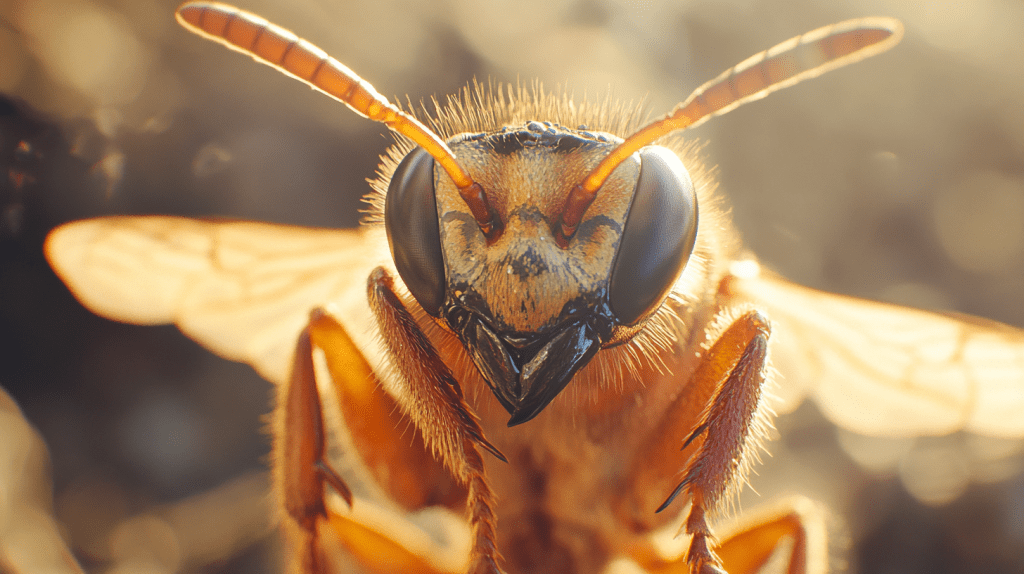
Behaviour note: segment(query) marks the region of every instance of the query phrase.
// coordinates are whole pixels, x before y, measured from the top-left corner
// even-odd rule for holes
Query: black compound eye
[[[645,318],[659,306],[680,274],[691,254],[695,243],[698,220],[698,210],[695,192],[691,178],[680,160],[674,153],[661,146],[649,146],[640,150],[641,168],[609,282],[609,299],[611,310],[621,325],[631,326]]]
[[[385,227],[392,256],[399,274],[411,293],[426,312],[435,317],[439,316],[445,295],[445,271],[441,245],[434,185],[434,158],[421,148],[417,147],[404,158],[395,171],[391,179],[385,201]]]

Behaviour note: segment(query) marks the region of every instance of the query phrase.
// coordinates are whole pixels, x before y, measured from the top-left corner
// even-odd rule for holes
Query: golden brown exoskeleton
[[[82,302],[101,315],[140,324],[171,322],[221,356],[249,363],[280,388],[273,429],[275,485],[297,572],[592,574],[612,572],[757,572],[784,538],[793,538],[789,572],[822,572],[821,537],[812,511],[797,503],[747,522],[716,542],[707,521],[745,473],[771,418],[769,352],[796,358],[787,384],[801,385],[839,425],[874,434],[937,434],[959,429],[1000,436],[1024,435],[1024,333],[1006,327],[814,292],[768,275],[741,254],[737,237],[691,147],[670,134],[786,86],[887,49],[899,40],[901,25],[886,17],[850,21],[816,30],[756,55],[706,84],[664,119],[638,127],[629,109],[578,104],[535,88],[504,91],[472,87],[435,117],[432,131],[388,103],[371,86],[314,46],[253,15],[221,4],[191,3],[177,11],[181,24],[304,81],[401,134],[382,160],[367,224],[357,230],[316,230],[246,222],[213,222],[164,217],[109,218],[72,223],[53,232],[45,246],[52,265]],[[663,541],[679,529],[677,548]]]

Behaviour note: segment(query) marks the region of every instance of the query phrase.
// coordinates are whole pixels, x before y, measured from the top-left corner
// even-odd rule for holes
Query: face
[[[665,148],[649,146],[617,167],[565,246],[559,244],[559,223],[572,190],[622,139],[603,133],[567,129],[552,123],[530,122],[491,133],[459,134],[449,140],[453,151],[484,191],[499,231],[489,236],[483,232],[450,178],[420,148],[410,152],[399,164],[389,183],[384,215],[391,250],[403,280],[423,309],[457,336],[499,402],[511,414],[510,427],[535,417],[601,349],[627,342],[660,307],[693,250],[697,232],[697,201],[691,178],[677,155]]]

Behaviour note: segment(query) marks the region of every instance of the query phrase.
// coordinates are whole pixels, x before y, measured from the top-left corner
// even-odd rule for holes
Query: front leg
[[[714,539],[707,521],[708,514],[714,511],[729,487],[744,478],[746,469],[742,467],[749,459],[752,442],[758,440],[765,430],[758,426],[765,424],[758,416],[766,374],[768,341],[770,327],[766,318],[755,310],[740,317],[725,331],[708,351],[694,375],[691,384],[712,385],[718,389],[712,401],[705,410],[698,425],[682,445],[684,449],[692,442],[701,441],[696,454],[690,460],[683,479],[658,510],[664,510],[684,488],[691,502],[691,508],[683,530],[692,537],[688,557],[691,574],[721,572],[721,562],[712,549]],[[724,381],[719,375],[725,372]]]
[[[494,495],[484,475],[483,461],[477,446],[481,446],[505,462],[504,456],[484,438],[478,419],[465,401],[459,383],[440,357],[394,290],[393,278],[383,268],[379,267],[371,273],[368,283],[369,301],[382,332],[383,341],[408,393],[405,409],[429,445],[468,491],[467,512],[474,538],[470,574],[500,574],[499,556],[495,543]]]
[[[346,434],[354,451],[347,454],[360,460],[374,484],[384,491],[386,499],[411,513],[436,505],[452,508],[464,504],[465,492],[452,482],[450,474],[430,453],[417,432],[411,434],[396,402],[385,390],[342,324],[322,309],[315,309],[298,339],[291,377],[280,390],[272,422],[274,439],[274,488],[283,511],[282,524],[292,559],[288,571],[294,574],[322,574],[349,570],[338,565],[337,556],[348,556],[369,572],[435,573],[460,571],[458,553],[449,556],[452,560],[434,560],[422,549],[402,538],[417,528],[380,528],[380,522],[364,520],[380,513],[370,498],[357,501],[327,460],[328,440],[340,438],[337,432],[329,433],[322,407],[330,401],[340,409]],[[318,385],[314,365],[314,349],[322,350],[332,385]],[[348,513],[333,512],[326,502],[327,484],[343,498],[352,510]]]
[[[681,460],[686,461],[682,478],[656,512],[662,512],[681,493],[691,502],[689,512],[681,530],[691,537],[687,560],[691,574],[722,573],[721,561],[714,551],[715,541],[708,523],[709,515],[715,511],[726,493],[744,477],[746,463],[767,427],[762,398],[766,377],[767,349],[770,327],[766,318],[757,311],[749,311],[733,321],[702,355],[696,369],[664,415],[661,423],[634,455],[632,466],[634,471],[622,511],[642,526],[656,503],[650,499],[668,486],[665,478],[678,472]],[[676,455],[682,447],[682,456]]]

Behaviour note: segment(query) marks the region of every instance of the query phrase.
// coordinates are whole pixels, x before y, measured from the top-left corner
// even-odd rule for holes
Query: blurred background
[[[152,213],[231,217],[316,226],[353,226],[359,220],[360,198],[389,139],[384,129],[284,76],[182,30],[174,21],[175,0],[0,0],[0,345],[0,385],[12,395],[51,450],[56,515],[73,552],[89,572],[276,572],[276,550],[264,497],[267,438],[261,429],[272,389],[247,367],[218,360],[170,328],[134,328],[98,319],[77,305],[46,265],[40,252],[46,232],[59,223],[96,215]],[[1024,328],[1024,29],[1024,5],[1019,0],[939,1],[788,1],[466,0],[245,0],[242,6],[307,38],[366,78],[383,94],[417,102],[454,93],[474,77],[514,83],[539,78],[549,90],[565,87],[580,97],[644,101],[653,114],[663,114],[698,85],[748,56],[802,32],[843,19],[872,15],[898,16],[907,27],[903,43],[890,52],[743,107],[694,130],[721,179],[746,244],[770,267],[797,282],[825,290],[921,307],[971,313]],[[1024,483],[1019,442],[966,436],[898,441],[869,439],[834,429],[809,404],[778,421],[779,437],[741,503],[747,509],[786,493],[802,493],[826,503],[834,514],[836,566],[863,573],[1018,573],[1024,571]]]

